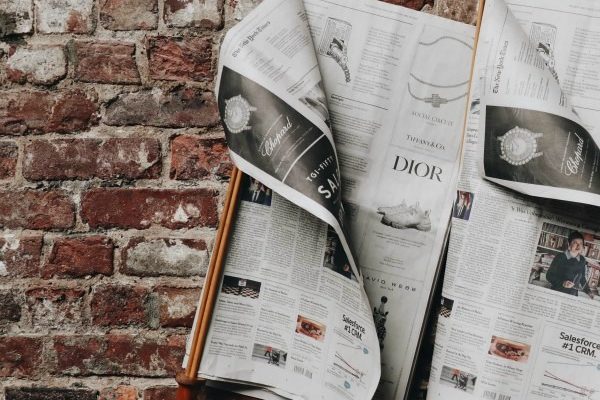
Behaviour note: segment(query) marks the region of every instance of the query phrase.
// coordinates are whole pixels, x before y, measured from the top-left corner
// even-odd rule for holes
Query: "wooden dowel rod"
[[[214,290],[211,290],[211,283],[215,280],[215,276],[220,278],[220,273],[215,273],[215,267],[217,264],[217,255],[222,245],[223,236],[229,235],[229,228],[226,229],[226,221],[234,209],[237,202],[237,195],[233,195],[240,183],[242,173],[234,166],[231,172],[231,178],[225,199],[223,210],[213,249],[213,253],[210,259],[207,272],[204,281],[204,285],[198,306],[198,314],[199,318],[195,326],[196,329],[192,332],[192,341],[190,345],[190,353],[185,371],[186,378],[190,380],[195,380],[198,374],[199,358],[201,355],[197,348],[201,338],[199,334],[202,321],[206,319],[206,309],[207,301],[210,295],[214,295]],[[198,361],[194,362],[194,357],[198,357]]]
[[[219,246],[215,248],[216,254],[213,270],[207,291],[206,302],[203,315],[201,317],[197,329],[197,333],[198,338],[196,350],[191,356],[192,360],[191,367],[191,371],[198,371],[206,339],[207,332],[209,327],[216,300],[219,283],[223,268],[223,261],[229,238],[233,220],[238,202],[239,191],[243,173],[236,169],[231,183],[232,187],[228,210],[227,214],[224,214],[224,219],[223,230],[220,239]]]

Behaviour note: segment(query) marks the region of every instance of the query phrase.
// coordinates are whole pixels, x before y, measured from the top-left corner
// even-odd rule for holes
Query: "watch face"
[[[515,127],[502,136],[498,138],[501,143],[500,149],[501,153],[501,158],[512,165],[524,165],[532,159],[540,155],[537,151],[538,147],[537,143],[537,139],[540,135],[523,128]]]
[[[238,95],[226,100],[224,120],[227,127],[231,133],[238,133],[251,128],[248,125],[250,118],[250,113],[253,109],[246,99],[239,95]]]

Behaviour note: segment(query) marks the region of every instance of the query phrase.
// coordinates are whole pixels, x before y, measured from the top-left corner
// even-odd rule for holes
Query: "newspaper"
[[[226,385],[233,382],[259,387],[245,392],[262,398],[277,397],[312,399],[404,399],[438,270],[439,259],[445,240],[459,169],[459,158],[467,100],[474,27],[376,1],[266,0],[226,35],[221,48],[217,91],[218,103],[233,162],[247,174],[241,188],[241,200],[226,259],[224,271],[199,375]]]
[[[600,321],[598,287],[600,276],[600,219],[597,208],[559,201],[549,201],[518,194],[495,183],[529,194],[598,205],[596,187],[597,149],[595,145],[600,117],[598,77],[600,8],[591,1],[552,1],[524,0],[517,3],[491,0],[486,2],[477,52],[476,77],[470,95],[470,106],[459,186],[453,211],[452,227],[439,312],[428,395],[427,399],[488,399],[492,400],[593,399],[599,396]]]
[[[591,1],[528,1],[509,4],[493,1],[486,4],[477,54],[477,64],[481,69],[481,121],[479,129],[482,136],[482,165],[485,175],[489,180],[526,194],[600,206],[600,129],[600,89],[598,85],[597,67],[600,60],[596,14],[598,5]]]

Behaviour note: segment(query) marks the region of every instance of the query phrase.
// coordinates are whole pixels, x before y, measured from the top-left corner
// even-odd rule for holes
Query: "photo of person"
[[[258,299],[260,294],[261,282],[256,281],[248,279],[224,275],[222,287],[221,292],[226,294],[244,297],[254,299]]]
[[[469,220],[470,214],[472,207],[474,197],[473,193],[462,191],[457,191],[457,194],[453,209],[453,217],[467,221]]]
[[[527,363],[530,352],[530,345],[525,344],[496,336],[492,336],[488,354],[497,357],[522,363]]]
[[[454,388],[465,392],[472,393],[474,390],[476,384],[477,378],[475,375],[459,369],[457,368],[452,368],[444,365],[441,372],[440,377],[440,383]]]
[[[597,299],[598,283],[600,279],[600,237],[589,233],[549,223],[543,223],[532,267],[529,276],[529,284],[585,299]]]
[[[347,257],[337,233],[330,227],[328,227],[324,257],[323,262],[324,267],[337,273],[346,278],[356,281],[358,280],[354,275]]]
[[[319,342],[323,342],[325,337],[326,327],[325,325],[315,321],[298,314],[296,327],[295,332],[302,335],[309,337]]]
[[[257,180],[245,174],[243,176],[244,181],[242,182],[241,189],[241,200],[258,204],[266,206],[271,206],[272,196],[272,190]]]
[[[253,347],[252,356],[252,360],[256,362],[264,363],[282,368],[285,368],[286,363],[287,359],[287,352],[283,350],[274,347],[270,345],[266,345],[255,343]]]

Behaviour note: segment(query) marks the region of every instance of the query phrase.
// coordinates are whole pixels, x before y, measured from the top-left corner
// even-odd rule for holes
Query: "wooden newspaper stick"
[[[188,360],[185,371],[177,375],[179,386],[177,392],[177,400],[191,400],[196,398],[195,390],[198,383],[197,375],[206,340],[206,335],[212,316],[223,268],[223,261],[237,204],[240,185],[243,173],[233,166],[229,187],[226,195],[224,207],[217,234],[205,281],[198,308],[198,316],[192,336]]]

